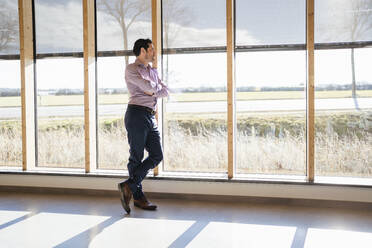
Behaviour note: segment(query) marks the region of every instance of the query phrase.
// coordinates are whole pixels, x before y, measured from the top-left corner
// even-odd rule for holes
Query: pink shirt
[[[146,68],[137,58],[135,63],[130,64],[126,67],[125,74],[125,79],[129,93],[129,104],[139,105],[148,107],[156,111],[157,99],[160,97],[166,97],[169,95],[169,91],[166,85],[164,85],[158,75],[157,68],[152,68],[149,64]],[[152,96],[145,94],[145,92],[152,94]]]

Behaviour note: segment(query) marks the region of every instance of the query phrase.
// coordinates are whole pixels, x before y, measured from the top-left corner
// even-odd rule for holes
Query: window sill
[[[328,186],[360,187],[372,188],[372,178],[339,177],[333,177],[317,176],[314,182],[308,182],[306,176],[288,175],[275,175],[253,174],[238,174],[232,179],[228,179],[227,173],[208,173],[186,172],[172,172],[162,171],[159,176],[154,176],[152,169],[146,179],[149,180],[160,180],[183,181],[189,181],[193,182],[197,181],[204,182],[215,182],[238,183],[252,183],[275,184],[309,185]],[[23,171],[21,167],[0,167],[0,175],[4,175],[8,174],[13,175],[61,176],[86,177],[111,178],[119,178],[128,177],[128,172],[124,170],[118,170],[98,169],[87,174],[84,169],[72,168],[57,168],[39,167],[33,170]]]

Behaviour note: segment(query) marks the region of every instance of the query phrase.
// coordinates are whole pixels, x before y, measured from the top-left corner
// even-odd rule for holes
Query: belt
[[[128,103],[128,107],[132,107],[131,108],[144,110],[148,112],[153,115],[157,114],[156,113],[156,111],[148,107],[139,105],[129,104]]]

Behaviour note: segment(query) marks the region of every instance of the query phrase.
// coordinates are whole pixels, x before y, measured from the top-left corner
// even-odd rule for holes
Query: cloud
[[[193,47],[216,46],[226,46],[226,28],[203,28],[185,27],[177,24],[171,23],[169,26],[169,47]],[[258,44],[259,40],[255,38],[246,30],[237,30],[237,35],[243,40],[251,44]]]
[[[81,2],[70,2],[65,5],[58,5],[40,4],[36,5],[36,24],[37,44],[38,52],[78,52],[83,50],[83,25],[82,6]],[[203,28],[185,27],[179,24],[171,23],[169,32],[171,43],[176,47],[192,47],[215,46],[226,46],[226,28]],[[124,44],[122,31],[120,26],[114,18],[105,12],[97,11],[97,46],[99,51],[120,50],[124,50]],[[151,22],[141,20],[133,23],[128,32],[128,49],[131,49],[135,40],[141,37],[146,38],[151,38]],[[245,41],[250,44],[258,44],[259,40],[254,37],[246,30],[237,30],[240,39]],[[130,20],[126,19],[127,24]]]
[[[80,0],[79,2],[69,2],[64,5],[59,5],[38,4],[35,6],[36,32],[37,53],[54,52],[79,52],[83,51],[83,19],[82,4]]]

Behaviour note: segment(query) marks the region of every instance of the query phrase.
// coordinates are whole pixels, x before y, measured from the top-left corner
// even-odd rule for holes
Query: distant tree
[[[151,8],[151,0],[97,0],[97,8],[113,17],[119,25],[121,29],[123,38],[124,46],[124,50],[128,50],[128,31],[137,18],[149,12]],[[129,57],[125,55],[125,64],[128,65],[129,61]]]
[[[128,50],[128,31],[134,22],[141,16],[150,15],[151,7],[151,0],[97,0],[97,8],[113,17],[119,25],[121,29],[124,43],[124,50]],[[167,48],[172,46],[181,29],[181,25],[186,25],[192,21],[193,19],[191,8],[185,6],[185,1],[179,0],[163,0],[163,7],[163,46]],[[166,83],[168,80],[168,59],[165,60],[165,69],[166,71],[163,79]],[[126,55],[125,60],[126,65],[128,65],[129,58]]]
[[[17,19],[18,15],[5,3],[0,3],[0,51],[4,51],[9,48],[10,43],[16,40],[18,31],[18,23]]]
[[[173,0],[163,0],[163,21],[164,19],[163,26],[164,30],[163,31],[164,37],[163,35],[164,48],[168,48],[173,46],[175,41],[181,30],[181,27],[190,24],[195,18],[192,13],[192,9],[187,5],[187,1]]]
[[[332,20],[329,24],[329,22],[324,23],[320,28],[322,37],[327,40],[332,39],[353,41],[359,41],[367,38],[371,39],[372,35],[372,0],[328,0],[328,5],[329,3],[327,14]],[[356,90],[355,67],[354,48],[351,48],[351,61],[352,81],[351,83],[352,97],[356,97]]]
[[[4,88],[0,88],[0,95],[1,97],[16,96],[20,96],[20,89]]]
[[[170,0],[164,0],[163,3],[163,44],[164,48],[170,48],[175,45],[174,42],[181,31],[181,27],[190,24],[195,18],[192,13],[192,9],[188,6],[184,4],[188,1]],[[168,82],[168,78],[170,73],[169,70],[169,60],[167,56],[164,62],[165,62],[165,72],[163,78],[164,82]]]
[[[350,25],[346,25],[349,29],[350,37],[352,41],[356,41],[361,38],[365,35],[372,32],[372,0],[352,0],[351,3],[351,8]],[[352,97],[356,97],[356,87],[355,70],[354,47],[351,50],[351,57],[352,79]]]

